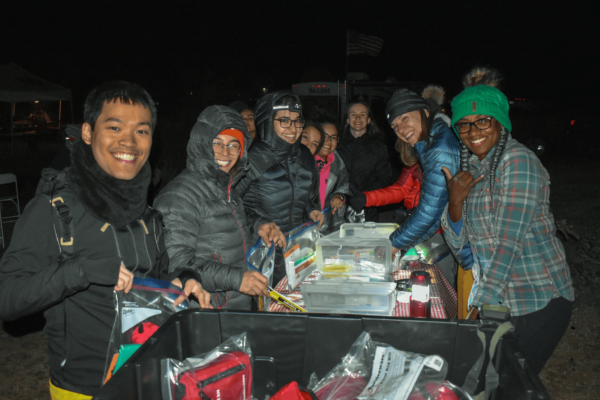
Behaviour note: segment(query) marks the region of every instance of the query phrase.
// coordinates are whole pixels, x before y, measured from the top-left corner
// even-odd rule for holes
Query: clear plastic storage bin
[[[389,237],[395,230],[399,228],[399,225],[394,223],[382,223],[368,222],[366,223],[346,223],[341,225],[339,233],[339,237],[350,237],[373,238],[382,238],[389,239]]]
[[[380,282],[341,281],[335,280],[316,280],[301,286],[301,290],[305,306],[308,312],[327,313],[361,314],[391,315],[396,303],[396,283]]]
[[[324,279],[352,279],[365,282],[389,282],[393,281],[392,273],[393,267],[391,258],[392,254],[391,240],[387,239],[370,239],[358,237],[350,238],[339,238],[327,236],[319,239],[316,246],[317,268],[321,273]]]

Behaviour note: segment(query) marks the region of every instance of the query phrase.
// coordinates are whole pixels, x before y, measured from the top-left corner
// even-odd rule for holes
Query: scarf
[[[73,145],[71,152],[71,160],[72,164],[67,173],[67,183],[88,212],[97,219],[107,222],[117,227],[123,227],[140,217],[144,212],[147,206],[147,193],[151,178],[151,168],[147,161],[136,177],[129,181],[117,179],[105,172],[98,164],[89,145],[78,139]]]

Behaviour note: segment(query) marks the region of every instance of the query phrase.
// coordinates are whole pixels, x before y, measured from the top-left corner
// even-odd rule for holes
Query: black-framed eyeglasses
[[[286,118],[282,118],[280,119],[274,119],[275,121],[279,121],[282,128],[288,128],[292,126],[292,122],[293,122],[295,127],[298,128],[303,128],[305,123],[305,120],[301,118],[295,119],[297,120],[293,120]]]
[[[464,134],[469,133],[473,126],[477,127],[480,130],[485,130],[491,127],[493,117],[488,117],[486,118],[480,119],[471,123],[467,122],[454,124],[455,128],[459,134]]]
[[[225,147],[227,147],[229,154],[230,154],[235,156],[239,154],[241,149],[241,145],[240,144],[236,142],[226,145],[222,143],[217,141],[212,141],[213,151],[217,154],[218,154],[222,153]]]
[[[330,140],[332,141],[339,142],[340,138],[340,137],[336,135],[332,136],[331,136],[326,133],[325,134],[325,139],[324,141]]]

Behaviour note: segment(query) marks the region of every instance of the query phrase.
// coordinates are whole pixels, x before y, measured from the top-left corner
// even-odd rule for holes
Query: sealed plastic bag
[[[219,346],[211,351],[182,361],[171,359],[161,359],[162,393],[163,400],[229,399],[234,400],[251,400],[252,394],[252,355],[249,343],[246,338],[246,333],[242,333],[227,340]]]
[[[120,358],[119,366],[124,362],[123,358],[125,354],[131,355],[129,351],[124,351],[121,357],[121,349],[129,349],[128,345],[141,345],[172,315],[179,311],[190,308],[190,304],[184,292],[178,287],[166,281],[156,279],[135,277],[131,289],[127,294],[123,291],[115,292],[116,300],[116,316],[108,348],[104,379],[105,383],[110,379]],[[175,307],[174,302],[182,296],[186,298]]]
[[[318,222],[308,222],[293,229],[285,234],[287,245],[284,251],[285,266],[288,283],[288,290],[293,290],[303,282],[317,267],[316,242],[320,237]],[[329,215],[331,211],[330,207],[323,210],[323,215]]]
[[[447,374],[448,366],[445,360],[437,355],[427,356],[398,350],[387,344],[372,341],[368,332],[363,332],[353,344],[348,354],[343,358],[341,363],[336,366],[322,379],[312,389],[320,400],[380,399],[391,400],[407,400],[415,388],[419,390],[427,384],[438,384],[438,389],[442,384]]]
[[[250,270],[261,272],[268,280],[268,286],[272,288],[273,280],[275,245],[268,246],[260,237],[255,244],[246,252],[246,261]],[[261,311],[268,311],[270,306],[271,298],[268,296],[257,296],[258,310]]]

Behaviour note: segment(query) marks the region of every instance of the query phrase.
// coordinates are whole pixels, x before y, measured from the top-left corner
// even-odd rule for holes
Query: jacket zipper
[[[292,229],[295,225],[293,219],[294,200],[295,198],[294,190],[294,186],[291,178],[291,174],[289,168],[289,160],[290,159],[286,158],[286,169],[288,178],[290,183],[292,195],[291,197],[292,199],[292,204],[290,210],[290,221],[291,225]]]

